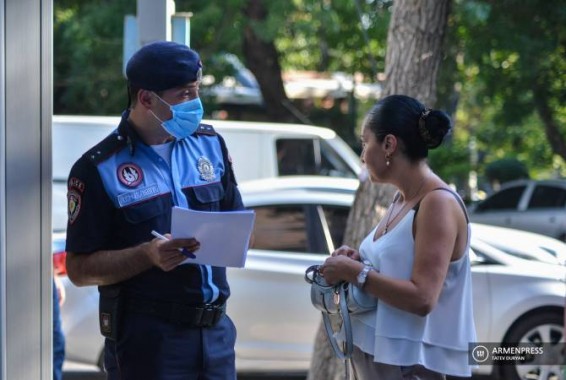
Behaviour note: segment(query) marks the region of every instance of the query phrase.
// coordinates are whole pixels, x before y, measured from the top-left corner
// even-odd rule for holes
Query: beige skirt
[[[351,362],[354,379],[359,380],[446,380],[445,375],[427,369],[421,365],[405,366],[398,366],[374,362],[373,356],[362,351],[355,345]]]

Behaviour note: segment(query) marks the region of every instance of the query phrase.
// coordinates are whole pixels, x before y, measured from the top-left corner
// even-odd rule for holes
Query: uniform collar
[[[122,114],[120,123],[118,127],[118,131],[119,135],[123,137],[126,141],[127,145],[131,155],[134,155],[135,153],[136,146],[138,143],[145,144],[140,137],[133,126],[128,120],[129,119],[130,111],[126,109]]]

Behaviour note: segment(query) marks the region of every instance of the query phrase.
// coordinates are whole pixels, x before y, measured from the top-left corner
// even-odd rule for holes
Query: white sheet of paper
[[[172,210],[171,233],[173,238],[188,238],[193,237],[200,242],[200,249],[194,253],[197,258],[189,258],[182,263],[199,264],[226,267],[244,267],[249,243],[253,228],[255,217],[254,211],[248,210],[224,212],[202,212],[174,206]]]

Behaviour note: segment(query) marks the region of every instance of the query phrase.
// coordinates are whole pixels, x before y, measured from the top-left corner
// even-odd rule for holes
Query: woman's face
[[[372,182],[377,182],[381,179],[383,179],[383,175],[386,169],[387,169],[385,155],[386,157],[386,152],[383,147],[383,143],[379,142],[376,136],[370,128],[364,125],[361,138],[362,142],[362,150],[361,157],[362,163],[364,163],[368,172],[369,177]]]

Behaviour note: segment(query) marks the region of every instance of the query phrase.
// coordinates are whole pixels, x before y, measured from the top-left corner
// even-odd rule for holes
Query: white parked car
[[[318,175],[340,177],[358,178],[361,170],[361,163],[359,157],[332,129],[306,125],[222,120],[203,120],[203,123],[210,124],[223,136],[226,141],[230,155],[233,159],[236,178],[241,182],[254,179],[286,175]],[[52,120],[53,162],[53,177],[55,181],[65,181],[73,164],[81,155],[114,130],[120,122],[120,117],[102,116],[79,116],[55,115]]]
[[[228,302],[228,312],[237,326],[238,336],[236,344],[237,366],[239,372],[273,372],[308,371],[316,332],[321,321],[320,313],[311,306],[308,286],[304,280],[305,269],[312,264],[320,264],[337,245],[341,244],[348,213],[353,201],[359,181],[320,177],[284,177],[243,183],[240,187],[246,207],[255,209],[256,217],[254,247],[249,250],[245,269],[229,269],[228,274],[232,295]],[[505,253],[482,241],[479,237],[472,239],[472,263],[474,314],[479,342],[546,342],[559,349],[564,341],[564,310],[566,290],[566,267],[532,260],[525,260]],[[62,309],[63,328],[67,336],[67,359],[93,364],[100,363],[103,341],[98,332],[98,296],[96,287],[76,288],[64,277],[67,294],[67,300]],[[490,366],[478,366],[474,371],[479,374],[487,374],[501,371],[504,379],[544,379],[537,376],[542,367],[533,364],[528,366],[509,366],[498,368]],[[560,366],[546,366],[543,373],[558,375]],[[548,375],[544,380],[555,378]]]
[[[566,243],[554,238],[539,234],[526,231],[477,223],[472,223],[472,227],[477,238],[511,255],[528,260],[532,260],[545,262],[562,265],[566,265]]]
[[[471,220],[475,222],[512,228],[543,234],[566,242],[566,179],[557,180],[518,180],[503,184],[500,190],[492,194],[484,200],[471,206],[470,211]]]

